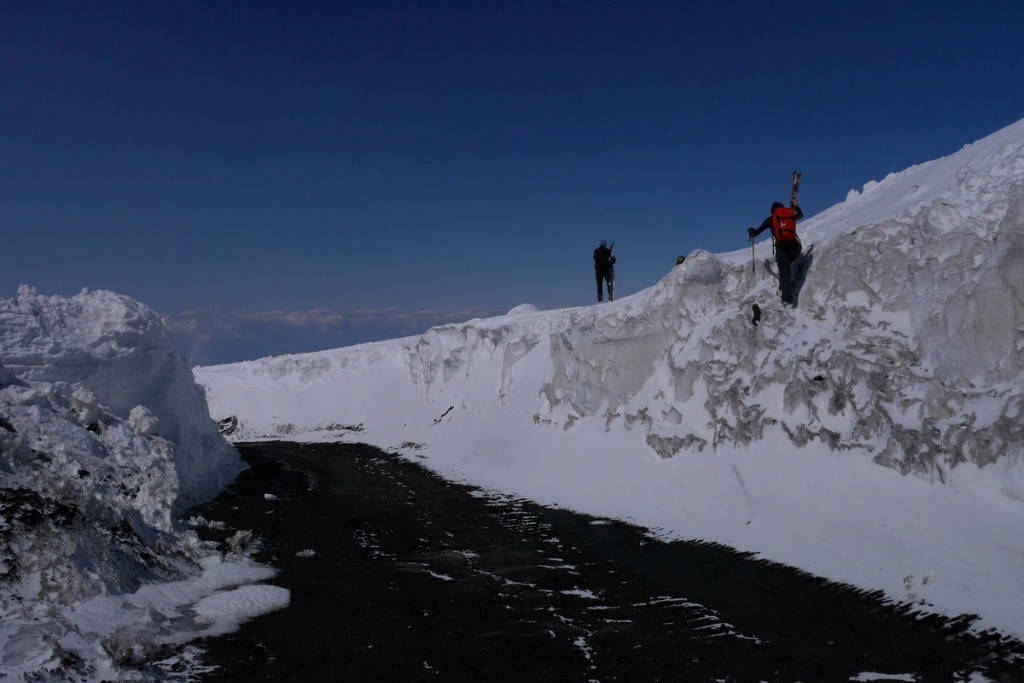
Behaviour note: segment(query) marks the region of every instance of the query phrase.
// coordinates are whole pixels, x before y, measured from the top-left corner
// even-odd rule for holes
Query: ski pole
[[[751,236],[750,240],[752,252],[752,273],[756,278],[756,265],[754,245],[753,239]]]

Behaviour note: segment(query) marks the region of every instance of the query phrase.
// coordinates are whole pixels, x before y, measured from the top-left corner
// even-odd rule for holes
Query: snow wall
[[[434,328],[419,336],[322,352],[195,369],[215,419],[224,420],[236,440],[364,441],[408,455],[451,477],[595,514],[628,519],[670,535],[721,542],[865,588],[880,588],[896,599],[923,600],[943,611],[980,613],[987,623],[1024,634],[1021,533],[1024,529],[1024,205],[1024,120],[948,157],[907,169],[851,193],[845,202],[800,223],[805,253],[797,308],[783,308],[779,302],[770,242],[759,243],[754,270],[749,250],[716,255],[698,249],[651,288],[613,303],[542,312],[526,304],[501,317]],[[765,312],[758,326],[750,321],[754,302]],[[969,583],[995,581],[982,595]]]
[[[661,457],[758,442],[768,431],[782,432],[795,447],[820,439],[836,449],[861,450],[880,463],[932,477],[962,461],[987,464],[1003,456],[1021,456],[1024,433],[1024,139],[983,155],[969,147],[959,154],[891,176],[804,224],[806,278],[797,311],[779,308],[769,245],[761,243],[756,276],[742,253],[717,256],[699,250],[650,289],[610,305],[517,314],[430,329],[420,337],[196,370],[218,420],[240,413],[239,438],[256,439],[335,431],[331,426],[360,424],[372,434],[400,433],[454,404],[448,423],[487,406],[566,429],[587,418],[622,425]],[[909,207],[866,225],[856,220],[862,204]],[[760,326],[751,325],[750,306],[755,302],[769,311]],[[950,184],[937,192],[935,176],[954,168]],[[996,136],[1024,138],[1024,125],[1017,124]],[[284,394],[298,402],[288,407],[273,397]],[[473,395],[474,405],[457,405]]]

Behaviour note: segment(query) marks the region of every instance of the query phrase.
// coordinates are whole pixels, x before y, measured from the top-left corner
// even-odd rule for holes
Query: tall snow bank
[[[42,296],[23,286],[15,300],[0,300],[0,678],[28,676],[66,680],[113,680],[125,673],[122,666],[143,667],[162,642],[183,643],[208,629],[180,611],[220,590],[267,577],[274,572],[241,559],[229,563],[177,520],[184,507],[218,490],[241,469],[240,459],[212,422],[202,394],[156,313],[130,298],[107,292],[84,292],[72,298]]]
[[[216,419],[232,419],[234,439],[360,440],[418,455],[438,472],[596,514],[620,517],[679,536],[719,542],[903,599],[920,576],[946,576],[916,589],[916,596],[953,613],[978,612],[989,622],[1024,635],[1024,580],[1019,573],[1024,516],[1024,120],[950,156],[896,173],[801,224],[805,254],[796,309],[780,306],[770,242],[758,244],[753,274],[749,250],[717,255],[698,250],[651,288],[610,304],[510,315],[431,329],[418,337],[195,370]],[[754,302],[765,312],[758,326],[750,320]]]

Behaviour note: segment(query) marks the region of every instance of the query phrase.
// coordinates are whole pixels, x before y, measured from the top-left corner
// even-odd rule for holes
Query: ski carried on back
[[[791,207],[798,203],[798,192],[802,173],[798,171],[794,171],[792,175],[792,187],[790,203]]]

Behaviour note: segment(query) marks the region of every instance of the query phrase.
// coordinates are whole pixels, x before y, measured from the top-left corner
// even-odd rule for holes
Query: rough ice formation
[[[42,296],[23,286],[15,300],[0,300],[0,678],[21,673],[59,678],[116,677],[116,663],[133,663],[153,650],[156,641],[174,631],[173,600],[164,599],[165,613],[151,612],[133,603],[146,584],[199,575],[213,552],[176,520],[186,506],[220,489],[240,469],[240,460],[210,418],[202,395],[156,314],[136,301],[108,292],[84,292],[72,298]],[[82,622],[81,604],[91,598],[121,595],[110,599],[124,625],[100,615]],[[117,655],[122,640],[128,649]]]
[[[169,332],[155,313],[142,304],[125,296],[103,291],[85,292],[71,298],[40,296],[32,287],[22,286],[16,299],[4,301],[0,311],[0,357],[7,368],[28,383],[52,388],[58,387],[87,396],[80,409],[95,414],[101,404],[116,419],[127,419],[138,405],[149,413],[147,429],[174,445],[169,451],[177,481],[174,504],[180,508],[220,489],[226,462],[237,462],[237,457],[211,423],[204,399],[181,355],[171,341]]]

